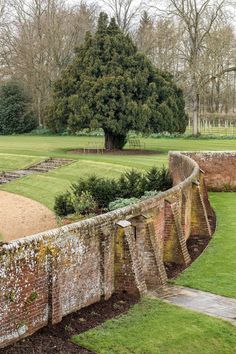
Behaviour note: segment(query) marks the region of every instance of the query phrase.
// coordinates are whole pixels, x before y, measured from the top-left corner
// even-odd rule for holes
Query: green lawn
[[[128,314],[106,322],[102,325],[89,331],[73,337],[73,341],[86,348],[100,354],[169,354],[232,354],[236,352],[236,328],[226,322],[167,304],[156,299],[145,298],[131,309]]]
[[[67,150],[84,147],[89,141],[93,142],[94,138],[74,137],[40,137],[22,136],[6,137],[4,136],[0,138],[0,171],[6,171],[25,167],[35,162],[51,156],[58,157],[69,157],[75,159],[75,163],[46,174],[31,175],[19,180],[14,181],[6,185],[1,186],[1,189],[26,196],[42,203],[52,209],[55,196],[69,188],[71,182],[76,181],[80,177],[95,173],[101,176],[118,177],[125,169],[134,168],[146,169],[154,165],[160,165],[167,164],[167,153],[147,156],[117,156],[94,154],[68,155]],[[95,140],[102,142],[102,138],[95,138]]]
[[[0,171],[11,171],[17,169],[21,169],[39,161],[43,159],[43,157],[31,156],[15,154],[12,154],[0,153]]]
[[[38,160],[52,156],[69,157],[74,159],[78,162],[50,173],[43,175],[39,175],[29,176],[1,187],[2,189],[29,197],[42,203],[52,209],[55,196],[67,189],[71,182],[76,180],[80,177],[93,173],[106,176],[117,177],[124,169],[133,168],[146,169],[154,165],[160,166],[167,163],[169,150],[236,150],[236,140],[222,140],[218,139],[204,140],[197,140],[180,138],[142,139],[147,149],[157,150],[157,155],[139,156],[116,156],[95,154],[81,155],[68,154],[68,150],[72,149],[81,148],[90,144],[102,144],[103,138],[99,137],[37,136],[0,136],[0,170],[11,170],[24,167]]]
[[[65,152],[71,149],[82,148],[89,144],[103,144],[103,137],[87,137],[53,136],[23,136],[0,136],[0,153],[15,154],[37,156],[65,156]],[[178,138],[161,138],[157,139],[151,138],[144,139],[140,139],[145,143],[146,149],[156,150],[165,154],[170,150],[194,150],[198,151],[203,150],[236,150],[236,140],[210,139],[209,140]],[[110,156],[106,156],[101,159],[110,159]]]
[[[32,175],[26,177],[12,182],[1,187],[2,190],[4,190],[15,193],[20,194],[38,201],[52,209],[54,204],[54,199],[56,195],[69,189],[71,182],[77,181],[79,177],[83,177],[90,174],[95,173],[101,176],[106,176],[115,177],[119,176],[122,171],[129,167],[124,165],[85,160],[81,160],[69,165],[46,174]]]
[[[215,234],[207,249],[202,256],[197,259],[178,279],[175,283],[203,290],[218,294],[236,298],[236,216],[236,193],[211,193],[210,196],[211,202],[217,214],[217,229]]]
[[[162,165],[167,163],[167,155],[155,155],[151,157],[149,156],[138,156],[128,157],[130,156],[114,157],[111,156],[107,159],[101,156],[92,155],[83,157],[70,165],[61,168],[45,174],[31,175],[2,186],[1,189],[26,196],[42,203],[52,209],[53,207],[55,196],[69,188],[71,182],[77,181],[79,177],[83,177],[95,173],[100,176],[117,177],[124,171],[132,167],[136,168],[145,169],[154,165],[162,166]],[[13,164],[13,163],[9,155],[8,156],[9,163]],[[115,162],[111,162],[113,158]]]

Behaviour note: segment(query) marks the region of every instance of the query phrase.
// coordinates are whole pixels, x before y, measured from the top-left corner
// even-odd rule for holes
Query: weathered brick
[[[33,333],[50,322],[57,323],[66,315],[98,301],[104,296],[106,300],[116,291],[125,291],[135,293],[145,293],[146,289],[160,286],[165,281],[166,277],[163,261],[185,262],[188,256],[185,242],[196,228],[206,230],[207,221],[212,215],[212,210],[208,200],[207,191],[204,180],[206,175],[207,184],[215,182],[213,163],[212,171],[203,175],[195,161],[180,153],[171,153],[169,164],[174,183],[173,188],[159,195],[131,206],[57,229],[11,242],[0,248],[0,347],[3,347]],[[117,223],[122,220],[130,221],[129,232],[125,232]],[[192,220],[195,207],[201,206],[203,211],[196,220]],[[217,162],[226,172],[227,168],[226,158],[223,163]],[[231,165],[230,169],[236,166],[236,159],[230,157]],[[198,180],[200,184],[196,194],[194,185]],[[228,173],[232,184],[232,173]]]

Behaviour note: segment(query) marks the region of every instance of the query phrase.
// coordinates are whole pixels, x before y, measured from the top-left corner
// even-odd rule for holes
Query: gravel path
[[[1,240],[6,242],[26,236],[48,230],[57,227],[56,219],[54,213],[47,208],[41,204],[35,201],[16,194],[9,193],[4,191],[0,191],[0,234]]]

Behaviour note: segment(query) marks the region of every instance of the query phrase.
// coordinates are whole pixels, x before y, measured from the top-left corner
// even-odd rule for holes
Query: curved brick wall
[[[36,235],[23,238],[0,247],[0,348],[31,334],[49,323],[57,323],[67,314],[98,301],[103,297],[107,299],[116,291],[138,292],[142,294],[165,283],[166,277],[164,262],[170,262],[188,264],[190,259],[186,245],[186,239],[198,235],[209,237],[212,233],[209,221],[212,217],[212,210],[208,201],[207,192],[204,182],[204,174],[200,170],[196,162],[181,153],[170,153],[169,165],[174,183],[173,188],[155,197],[131,206],[90,219]]]
[[[208,190],[215,191],[236,191],[236,151],[230,152],[197,152],[183,153],[196,161],[200,167],[205,173],[205,179]]]

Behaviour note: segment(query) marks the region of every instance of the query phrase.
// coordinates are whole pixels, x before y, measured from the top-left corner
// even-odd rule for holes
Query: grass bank
[[[197,259],[185,272],[180,275],[176,282],[177,284],[187,286],[225,296],[236,298],[236,245],[236,193],[210,193],[210,197],[211,203],[216,212],[217,218],[217,228],[212,240],[202,256]]]
[[[145,298],[131,309],[128,314],[106,322],[102,325],[72,338],[74,342],[88,349],[101,354],[141,354],[145,353],[150,354],[191,354],[231,354],[235,353],[236,347],[236,328],[226,322],[167,304],[156,299]]]

